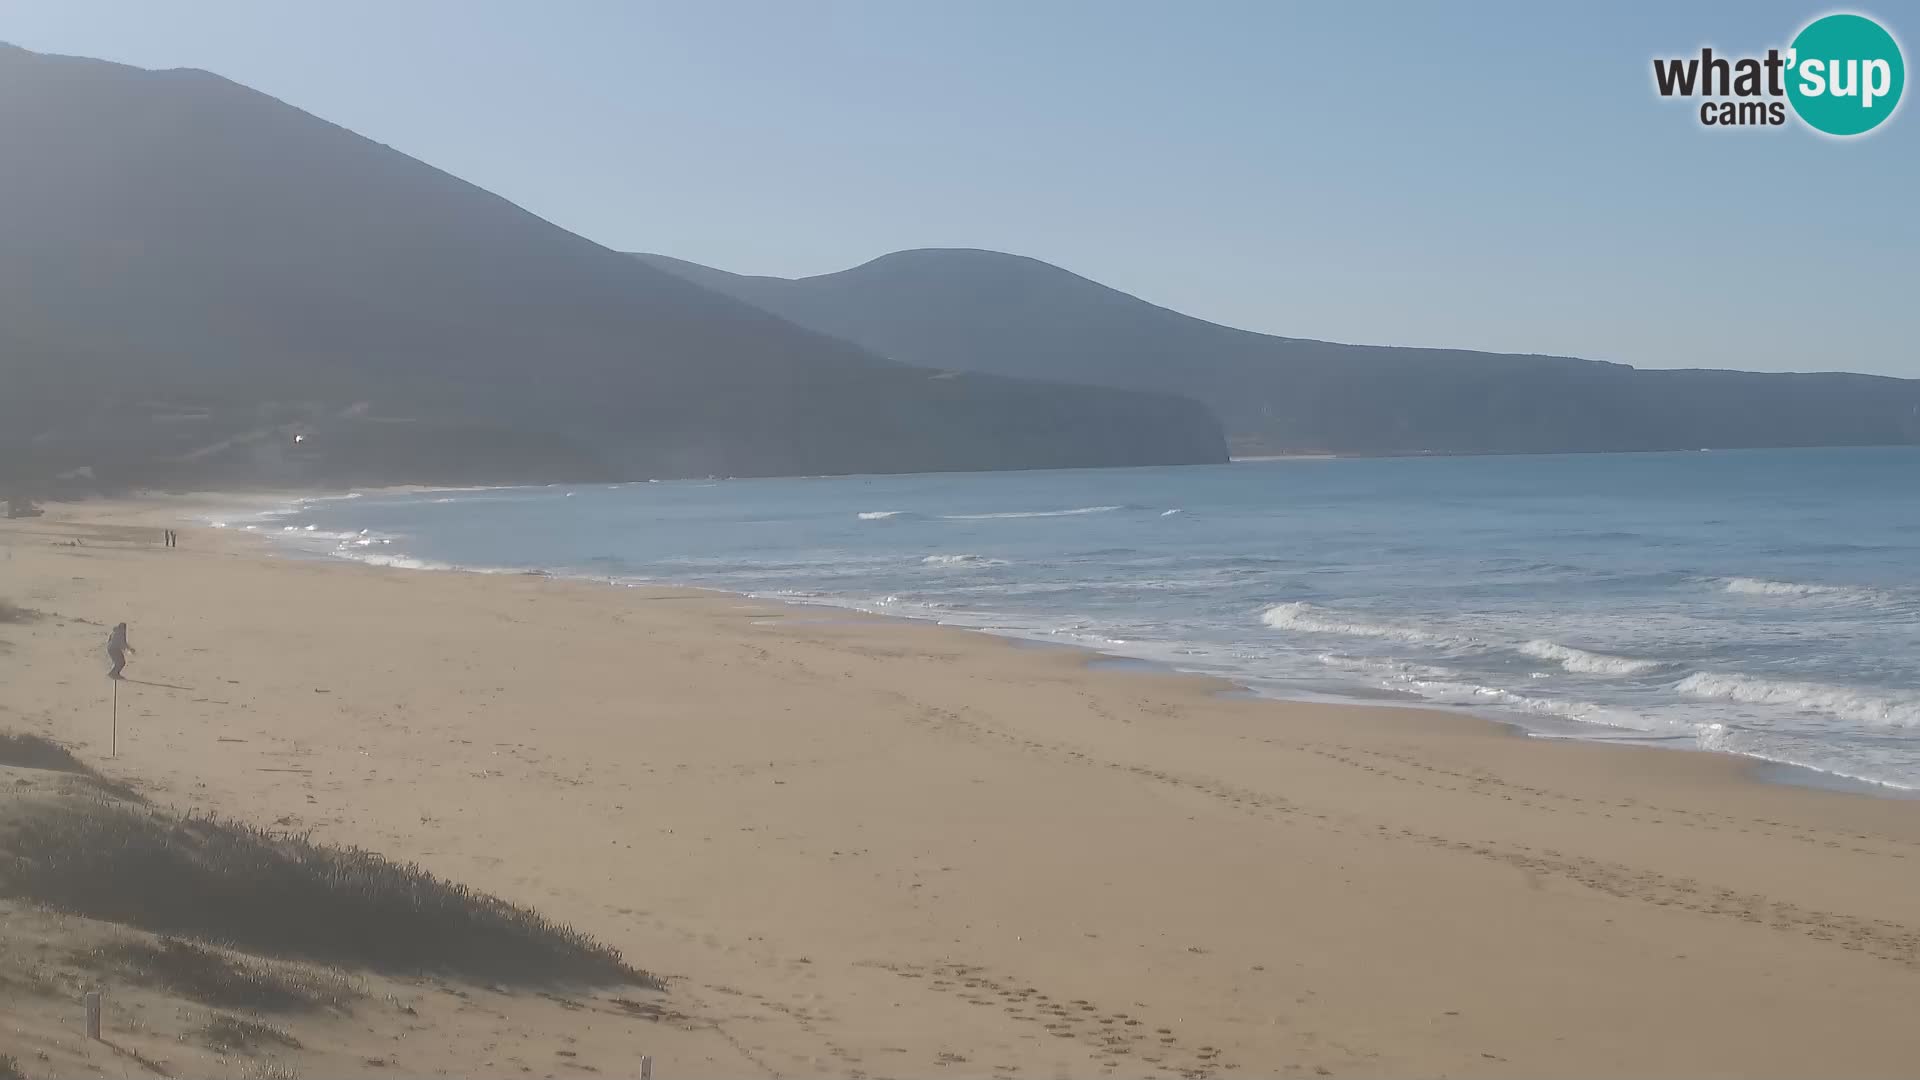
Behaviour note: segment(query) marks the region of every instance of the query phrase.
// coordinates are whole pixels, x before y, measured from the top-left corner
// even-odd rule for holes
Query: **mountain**
[[[800,279],[742,276],[654,254],[639,259],[790,320],[905,363],[1192,395],[1216,410],[1237,453],[1515,453],[1920,443],[1920,381],[1841,373],[1777,374],[1716,370],[1653,370],[1561,357],[1350,345],[1258,334],[1214,324],[1162,308],[1037,260],[977,249],[928,249],[897,252],[845,271]]]
[[[29,487],[63,471],[108,484],[501,481],[1122,465],[1222,461],[1225,450],[1217,423],[1203,407],[1180,397],[909,367],[817,333],[571,234],[482,189],[265,95],[200,70],[150,70],[0,46],[0,484]]]

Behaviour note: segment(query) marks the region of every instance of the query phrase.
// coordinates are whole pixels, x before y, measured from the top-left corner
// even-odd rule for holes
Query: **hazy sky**
[[[838,270],[900,247],[969,245],[1032,255],[1170,307],[1248,329],[1335,340],[1563,353],[1651,366],[1854,369],[1920,377],[1920,107],[1910,102],[1874,135],[1842,143],[1799,128],[1709,131],[1685,102],[1659,100],[1651,88],[1651,57],[1784,46],[1822,4],[1474,4],[1002,2],[645,2],[0,0],[0,41],[154,67],[201,66],[262,90],[488,188],[569,229],[614,248],[657,251],[741,272],[794,276]],[[1916,63],[1920,3],[1878,3],[1857,9],[1887,23]]]

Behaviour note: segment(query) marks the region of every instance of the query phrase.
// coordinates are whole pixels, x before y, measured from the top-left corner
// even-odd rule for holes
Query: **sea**
[[[273,534],[295,552],[397,567],[561,574],[623,586],[678,583],[803,604],[920,619],[1222,677],[1263,696],[1445,707],[1504,720],[1537,737],[1613,740],[1744,754],[1816,777],[1892,793],[1920,790],[1920,447],[1635,454],[1242,461],[1206,467],[671,481],[381,493],[301,500],[266,513],[216,515],[212,523]]]

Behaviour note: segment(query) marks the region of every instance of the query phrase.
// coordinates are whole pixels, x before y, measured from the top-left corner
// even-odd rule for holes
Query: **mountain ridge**
[[[841,271],[799,278],[749,277],[657,254],[635,257],[803,324],[903,362],[1190,394],[1213,408],[1225,424],[1236,453],[1332,452],[1369,454],[1589,452],[1736,447],[1920,443],[1920,381],[1844,372],[1764,373],[1709,369],[1640,369],[1627,364],[1541,354],[1347,344],[1266,334],[1215,324],[1138,298],[1038,259],[978,249],[923,248],[890,253]]]
[[[0,59],[0,313],[0,372],[17,391],[0,398],[0,482],[18,485],[83,466],[122,484],[425,482],[899,471],[1196,463],[1225,458],[1217,423],[1197,404],[1171,396],[978,375],[955,378],[889,361],[571,234],[495,194],[251,88],[197,69],[150,70],[4,48]]]

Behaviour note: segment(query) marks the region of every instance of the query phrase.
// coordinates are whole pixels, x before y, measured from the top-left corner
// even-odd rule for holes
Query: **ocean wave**
[[[1656,660],[1625,657],[1585,650],[1542,639],[1536,639],[1522,643],[1518,648],[1524,655],[1555,662],[1570,672],[1590,674],[1623,675],[1640,674],[1671,667],[1668,663]]]
[[[1876,590],[1860,587],[1792,582],[1746,577],[1730,577],[1721,580],[1724,591],[1734,594],[1792,598],[1823,598],[1849,600],[1864,600],[1877,599],[1884,595]]]
[[[1719,724],[1714,724],[1697,739],[1700,749],[1739,755],[1757,760],[1811,771],[1844,780],[1904,793],[1920,790],[1914,783],[1897,781],[1870,775],[1853,763],[1835,760],[1832,755],[1811,747],[1795,747],[1784,752],[1754,744],[1754,733],[1735,729]]]
[[[920,560],[924,565],[935,566],[997,566],[1008,565],[1005,560],[974,554],[939,554],[929,555]]]
[[[914,516],[911,512],[900,510],[885,510],[881,511],[873,511],[861,512],[856,515],[858,520],[884,520],[902,516]]]
[[[1267,609],[1260,618],[1265,625],[1275,629],[1369,638],[1443,647],[1483,649],[1493,647],[1489,642],[1465,635],[1440,632],[1399,624],[1357,620],[1341,613],[1305,602],[1288,602]],[[1556,663],[1569,672],[1606,675],[1634,675],[1670,668],[1670,662],[1612,655],[1572,647],[1544,639],[1534,639],[1510,646],[1524,655]]]
[[[1459,672],[1447,668],[1393,660],[1387,660],[1334,653],[1325,653],[1315,656],[1316,661],[1329,668],[1379,677],[1396,682],[1411,682],[1420,680],[1455,679],[1461,676]]]
[[[990,513],[943,515],[944,520],[985,520],[1062,517],[1106,513],[1123,509],[1118,505],[1104,505],[1049,511],[1000,512]]]
[[[1179,508],[1164,510],[1160,516],[1163,517],[1178,515],[1183,513],[1183,510]]]
[[[1448,635],[1400,625],[1351,620],[1337,613],[1306,602],[1287,602],[1268,608],[1261,616],[1261,621],[1269,627],[1277,629],[1394,640],[1429,644],[1456,644],[1466,640],[1454,635]]]
[[[1825,713],[1838,718],[1877,727],[1920,727],[1920,694],[1879,694],[1850,688],[1817,683],[1769,679],[1752,676],[1699,671],[1680,680],[1673,689],[1688,696],[1750,704],[1783,706],[1799,710]]]
[[[492,574],[503,574],[520,572],[506,568],[485,568],[465,567],[440,561],[395,554],[341,551],[337,553],[340,557],[372,566],[400,569],[440,571],[461,571]]]
[[[368,530],[348,531],[321,530],[312,524],[302,527],[286,526],[281,529],[282,533],[291,534],[287,539],[303,543],[310,541],[323,541],[332,542],[342,547],[355,546],[367,547],[376,544],[391,544],[393,537]]]
[[[1696,725],[1683,725],[1676,733],[1670,724],[1633,712],[1578,699],[1523,694],[1503,687],[1456,680],[1414,678],[1401,683],[1434,704],[1477,710],[1491,708],[1505,712],[1646,733],[1673,733],[1695,738],[1702,729]]]

